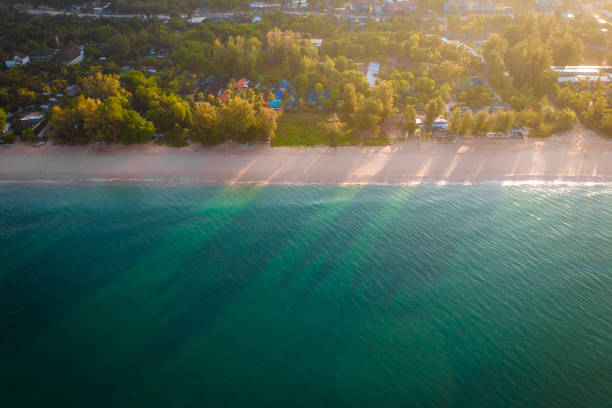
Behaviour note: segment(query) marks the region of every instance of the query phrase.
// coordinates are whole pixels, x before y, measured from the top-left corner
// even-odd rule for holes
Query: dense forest
[[[186,13],[191,12],[198,9],[205,8],[216,10],[225,10],[246,9],[251,2],[250,0],[117,0],[109,2],[112,3],[111,9],[115,11],[122,12],[163,13],[181,12]],[[73,0],[33,0],[29,2],[35,6],[47,6],[62,9],[78,3]],[[419,0],[419,6],[421,10],[442,11],[447,0]],[[537,0],[506,0],[504,4],[519,10],[533,8]],[[315,0],[310,2],[318,8],[324,9],[328,4],[333,7],[339,7],[348,3],[348,0],[319,1]],[[279,0],[274,2],[284,4],[289,3],[289,0]],[[574,3],[570,0],[564,0],[560,2],[569,5]]]
[[[122,12],[164,13],[181,12],[189,12],[200,8],[204,8],[208,7],[220,9],[231,9],[248,6],[250,0],[115,0],[108,3],[112,3],[111,10]],[[75,4],[80,4],[72,0],[35,0],[31,2],[34,6],[46,6],[63,9]]]
[[[63,95],[49,107],[50,137],[61,143],[103,142],[142,143],[158,137],[177,147],[191,140],[210,145],[230,139],[243,142],[274,139],[282,111],[327,113],[329,119],[318,125],[335,138],[351,134],[367,135],[366,140],[382,136],[381,127],[389,119],[398,117],[407,136],[416,132],[415,118],[422,117],[425,134],[430,134],[437,118],[448,118],[450,133],[462,136],[507,131],[515,127],[530,127],[534,136],[544,136],[569,128],[578,118],[612,134],[612,121],[610,87],[603,83],[558,84],[558,77],[550,65],[600,64],[611,61],[610,39],[584,16],[570,23],[557,16],[526,12],[515,17],[474,15],[468,17],[448,16],[446,28],[433,19],[422,20],[418,14],[384,21],[356,21],[311,15],[303,18],[278,12],[266,15],[261,21],[249,24],[227,21],[191,25],[177,16],[166,21],[155,19],[85,19],[67,15],[34,17],[12,11],[1,15],[0,44],[4,60],[11,57],[14,51],[35,55],[42,48],[56,49],[80,45],[86,52],[82,64],[62,65],[50,58],[0,72],[0,117],[49,104],[50,96]],[[381,64],[376,83],[369,83],[365,74],[371,61]],[[314,46],[310,38],[321,38],[322,47]],[[482,55],[456,41],[472,44]],[[75,91],[74,97],[65,97],[67,87]],[[271,102],[278,98],[281,105],[273,108]],[[449,42],[446,30],[455,38]]]

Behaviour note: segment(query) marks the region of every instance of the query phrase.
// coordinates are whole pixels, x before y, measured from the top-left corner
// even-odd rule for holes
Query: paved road
[[[75,15],[79,17],[93,17],[122,18],[148,18],[148,16],[143,14],[119,14],[105,13],[101,14],[95,13],[75,13],[65,10],[35,9],[25,9],[24,12],[34,15],[60,15],[64,14],[69,15]],[[383,20],[389,19],[392,15],[366,15],[340,14],[334,13],[333,16],[336,17],[350,19],[358,19],[377,18]],[[206,13],[199,13],[197,16],[211,18],[225,18],[238,13],[239,12],[234,12],[216,13],[208,12]],[[286,14],[291,15],[306,15],[329,16],[329,13],[319,12],[295,11],[287,11]],[[152,15],[151,17],[162,19],[169,19],[170,15]],[[185,14],[181,16],[186,19],[190,17]]]
[[[33,15],[75,15],[79,17],[93,17],[122,18],[148,18],[148,16],[143,14],[115,14],[105,13],[101,14],[95,13],[75,13],[64,10],[58,11],[59,10],[37,9],[25,9],[24,12]],[[210,18],[224,18],[232,15],[235,13],[207,13],[201,16],[204,16]],[[151,17],[162,19],[170,19],[169,15],[160,15],[152,15]],[[189,15],[183,15],[182,18],[189,18]]]

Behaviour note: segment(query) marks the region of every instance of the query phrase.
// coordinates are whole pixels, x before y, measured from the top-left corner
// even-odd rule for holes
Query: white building
[[[10,60],[6,60],[5,63],[8,68],[13,68],[11,67],[17,66],[24,65],[30,62],[30,57],[27,55],[17,51],[18,52],[15,52],[12,59]]]
[[[250,8],[254,10],[263,10],[267,9],[280,8],[280,3],[273,3],[257,2],[254,2],[250,3]]]
[[[298,9],[305,10],[309,8],[308,0],[294,0],[290,2],[290,8],[293,9]]]
[[[414,13],[416,12],[418,7],[417,4],[416,0],[395,0],[395,8],[396,12],[405,13]]]
[[[612,78],[612,66],[552,66],[551,69],[559,74],[558,83],[575,82],[586,80],[589,81],[593,81],[610,82]]]
[[[380,70],[380,63],[372,62],[370,62],[368,66],[367,75],[366,73],[366,78],[370,86],[370,87],[374,87],[376,85],[376,81]]]
[[[474,1],[454,0],[450,0],[445,3],[444,10],[445,12],[451,14],[476,13],[483,11],[483,6],[480,1]]]
[[[310,41],[315,47],[320,48],[321,48],[323,43],[323,39],[310,39]]]
[[[444,130],[448,129],[448,122],[447,120],[442,118],[439,118],[434,121],[433,126],[432,125],[433,130]]]

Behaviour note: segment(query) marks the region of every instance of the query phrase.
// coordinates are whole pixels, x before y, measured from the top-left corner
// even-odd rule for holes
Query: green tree
[[[439,98],[430,100],[425,109],[426,117],[424,123],[430,129],[431,129],[435,120],[440,116],[443,111],[444,107],[444,102]]]
[[[32,104],[36,99],[36,94],[35,92],[28,89],[26,89],[22,88],[21,90],[20,88],[18,93],[19,97],[18,102],[20,106],[26,106]]]
[[[0,134],[4,129],[8,118],[6,113],[5,112],[1,107],[0,110]]]
[[[518,43],[507,52],[506,61],[509,71],[513,78],[514,85],[518,88],[527,87],[533,90],[536,96],[540,97],[547,93],[555,83],[554,77],[551,74],[550,66],[552,65],[552,58],[550,49],[537,39],[531,38]]]
[[[463,118],[460,106],[455,106],[452,111],[449,119],[449,131],[458,136],[463,128]]]
[[[552,46],[554,63],[557,65],[578,65],[583,61],[584,48],[584,44],[581,38],[566,32],[563,36],[559,37],[553,41]]]
[[[404,111],[403,116],[404,122],[404,126],[408,135],[414,135],[417,129],[416,118],[417,120],[417,115],[416,108],[412,105],[407,105]]]
[[[570,129],[574,124],[578,122],[577,114],[572,110],[567,107],[558,113],[557,119],[555,123],[556,129],[558,131],[564,131]]]
[[[16,137],[14,133],[15,132],[10,131],[4,135],[3,138],[4,142],[7,144],[12,144],[16,141]]]
[[[337,139],[342,136],[345,126],[344,122],[341,121],[337,114],[332,114],[327,120],[324,125],[324,130],[330,135],[331,141],[331,146],[334,147],[336,146]]]
[[[323,93],[325,89],[322,83],[316,83],[315,88],[315,92],[317,96],[317,101],[319,101],[321,96]]]
[[[109,38],[107,48],[110,53],[112,57],[120,61],[125,61],[129,59],[131,52],[131,46],[129,37],[125,35],[121,34],[117,34]]]
[[[193,113],[193,119],[192,136],[205,145],[213,145],[219,143],[219,136],[215,131],[217,123],[217,108],[206,101],[205,103],[196,104]]]
[[[417,91],[428,95],[433,93],[433,92],[435,88],[435,81],[427,77],[422,76],[417,79],[415,86],[415,87]]]
[[[225,76],[229,75],[234,77],[247,76],[254,73],[262,58],[262,47],[261,43],[257,38],[253,37],[246,39],[242,36],[232,37],[230,36],[224,45],[216,38],[212,47],[212,65],[216,75]]]
[[[518,113],[516,118],[516,122],[520,123],[521,126],[537,127],[541,121],[540,116],[538,112],[530,108],[526,108]]]
[[[120,79],[125,89],[132,93],[136,92],[136,90],[139,86],[146,87],[150,87],[157,86],[156,81],[154,76],[148,78],[140,71],[136,70],[132,70],[122,75]]]
[[[460,136],[463,136],[472,131],[474,127],[474,118],[473,114],[471,110],[467,110],[463,115],[462,121],[462,125],[459,131]]]
[[[85,134],[90,142],[103,140],[100,131],[102,123],[101,107],[102,103],[100,100],[87,97],[80,95],[75,100],[74,108],[75,116],[78,117],[79,127]]]
[[[245,140],[247,136],[247,132],[255,123],[255,111],[253,105],[246,100],[240,97],[231,97],[225,105],[223,105],[219,111],[217,124],[220,134],[230,138],[234,138],[237,140]]]
[[[256,120],[255,124],[258,130],[259,136],[265,140],[271,140],[275,136],[277,128],[277,120],[278,116],[277,112],[262,105],[258,107],[257,113]]]
[[[140,111],[146,111],[153,108],[158,105],[158,102],[161,97],[161,93],[159,89],[155,87],[146,87],[142,85],[137,86],[137,87],[133,97],[133,102],[134,108]]]
[[[77,127],[77,121],[78,119],[73,110],[68,107],[63,108],[56,105],[50,108],[50,125],[52,132],[53,138],[59,142],[66,143],[73,143],[80,137],[80,131]]]
[[[103,140],[112,143],[118,143],[121,139],[121,130],[123,125],[125,110],[129,105],[124,97],[118,96],[113,96],[106,99],[100,107],[101,119],[101,133]]]
[[[372,97],[379,101],[382,106],[382,115],[383,119],[388,117],[392,115],[394,111],[394,92],[391,83],[387,81],[383,81],[378,83],[372,90]]]
[[[357,112],[356,117],[357,124],[360,128],[365,129],[375,129],[380,121],[382,120],[384,108],[382,104],[378,99],[374,98],[366,98],[359,108]]]
[[[606,112],[606,109],[608,104],[605,96],[601,93],[597,92],[597,93],[589,95],[591,100],[588,105],[584,113],[585,118],[591,122],[598,123],[602,119]]]
[[[358,108],[357,103],[357,97],[355,87],[353,83],[347,83],[344,87],[344,99],[343,112],[347,115],[351,115],[356,112]]]
[[[607,113],[604,117],[601,122],[601,126],[604,131],[609,135],[612,135],[612,113]]]
[[[191,110],[188,103],[177,95],[172,93],[168,95],[162,95],[152,104],[146,114],[147,118],[155,124],[157,128],[166,132],[174,130],[177,126],[180,128],[189,128],[192,123],[192,119]]]
[[[444,101],[448,102],[450,99],[452,90],[451,86],[447,83],[445,83],[440,87],[439,91],[439,95]]]
[[[32,129],[31,128],[27,128],[21,132],[21,138],[29,142],[34,142],[36,139],[36,135]]]
[[[124,111],[123,124],[121,132],[121,142],[126,145],[136,143],[145,143],[150,141],[155,132],[155,126],[135,111],[131,109],[127,109]]]
[[[490,121],[490,116],[488,110],[484,109],[479,111],[474,120],[474,131],[481,133],[486,133],[491,130]]]
[[[483,46],[482,52],[488,75],[488,78],[492,85],[499,88],[503,86],[504,80],[504,72],[506,71],[505,56],[508,49],[508,42],[498,34],[494,33],[487,40]]]
[[[81,84],[86,95],[98,99],[104,99],[113,96],[122,95],[126,96],[130,94],[122,88],[119,80],[119,76],[110,74],[109,75],[105,75],[97,71],[96,73],[85,77],[81,80]]]

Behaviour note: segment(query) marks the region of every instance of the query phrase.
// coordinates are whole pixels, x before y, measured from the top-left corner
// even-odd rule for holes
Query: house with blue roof
[[[437,130],[439,131],[448,129],[448,121],[442,118],[439,118],[434,121],[433,126],[432,125],[433,130]]]
[[[274,95],[275,99],[282,100],[284,96],[284,92],[283,91],[279,89],[274,92]]]
[[[269,105],[271,109],[279,110],[281,106],[283,99],[286,99],[286,107],[292,109],[297,109],[297,96],[293,96],[291,101],[289,98],[293,89],[293,85],[287,80],[283,79],[276,90],[272,90],[273,98]]]
[[[306,102],[310,105],[316,105],[317,103],[317,96],[316,94],[311,92],[311,93],[308,94],[306,98]]]
[[[283,79],[279,85],[279,89],[282,90],[286,91],[292,89],[293,89],[293,85],[286,79]]]

